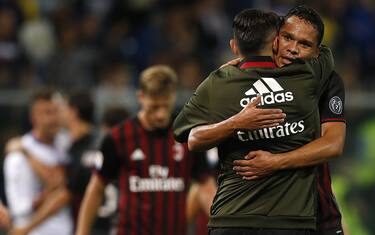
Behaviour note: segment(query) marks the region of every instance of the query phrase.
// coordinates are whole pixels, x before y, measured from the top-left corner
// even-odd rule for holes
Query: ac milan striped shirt
[[[131,118],[113,128],[111,134],[104,139],[101,148],[104,157],[103,166],[97,173],[106,180],[118,179],[120,192],[119,201],[119,208],[118,235],[166,235],[185,234],[186,226],[185,209],[187,190],[192,179],[203,181],[209,173],[209,168],[205,154],[201,153],[192,155],[188,150],[187,145],[178,143],[174,140],[171,126],[165,129],[154,131],[148,131],[141,126],[138,118]]]

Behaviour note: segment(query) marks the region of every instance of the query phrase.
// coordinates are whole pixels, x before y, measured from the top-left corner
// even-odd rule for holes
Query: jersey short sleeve
[[[97,169],[97,173],[105,180],[110,181],[115,179],[118,175],[120,164],[120,162],[119,157],[116,150],[116,145],[112,135],[108,134],[103,140],[100,149],[100,151],[103,156],[103,161],[101,166]]]
[[[32,211],[32,204],[35,194],[35,184],[33,184],[33,175],[31,167],[28,162],[25,156],[19,152],[13,152],[8,154],[5,158],[4,163],[4,169],[5,189],[9,207],[12,215],[16,221],[16,226],[18,218],[24,216],[29,215]]]
[[[210,124],[209,101],[209,95],[212,78],[208,77],[201,83],[193,95],[183,108],[174,121],[173,125],[174,135],[175,139],[179,142],[187,142],[188,136],[191,129],[197,126],[201,125]]]
[[[324,90],[319,102],[319,110],[321,119],[321,123],[328,122],[345,122],[345,89],[344,84],[341,77],[335,72],[333,72],[329,80],[327,88]]]

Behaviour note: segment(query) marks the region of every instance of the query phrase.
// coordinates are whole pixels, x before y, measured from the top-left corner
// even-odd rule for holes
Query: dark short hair
[[[89,93],[85,92],[78,92],[71,94],[68,98],[68,105],[73,108],[77,110],[77,115],[78,113],[79,118],[87,122],[92,123],[94,119],[94,104],[91,97]]]
[[[260,51],[264,48],[266,44],[266,40],[269,38],[270,34],[278,31],[281,22],[280,18],[276,13],[272,12],[267,12],[255,9],[245,9],[235,16],[233,23],[233,36],[237,43],[240,53],[244,55],[251,55],[256,53]]]
[[[318,45],[320,45],[322,41],[324,34],[324,24],[319,14],[313,9],[304,5],[300,5],[295,7],[288,11],[284,18],[284,21],[293,16],[295,16],[309,23],[317,30],[318,36]]]
[[[54,98],[58,93],[52,89],[44,87],[39,89],[32,95],[30,104],[31,104],[32,107],[36,102],[41,101],[52,101]]]
[[[129,117],[129,112],[126,108],[122,107],[111,107],[107,109],[106,109],[104,113],[102,123],[108,127],[111,128],[115,126],[117,124]]]

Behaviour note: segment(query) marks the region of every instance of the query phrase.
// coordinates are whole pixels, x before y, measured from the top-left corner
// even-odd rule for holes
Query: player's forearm
[[[345,135],[346,127],[345,123],[336,123],[327,128],[323,127],[322,132],[322,137],[319,138],[307,144],[300,148],[293,151],[280,154],[278,157],[281,169],[295,168],[316,165],[327,161],[330,159],[341,155],[342,153],[345,140]]]
[[[53,189],[63,185],[64,181],[64,174],[62,169],[58,167],[52,167],[48,166],[37,160],[27,151],[25,149],[24,153],[26,157],[27,155],[28,161],[33,169],[36,173],[41,179],[46,186],[46,187],[51,188]]]
[[[59,211],[62,208],[70,202],[71,198],[71,196],[69,192],[66,188],[61,188],[49,194],[49,196],[44,202],[34,213],[29,224],[26,227],[28,231],[30,231],[34,228],[40,224],[52,215]]]
[[[93,223],[97,213],[98,209],[102,202],[104,191],[105,184],[97,175],[93,175],[87,188],[85,194],[84,199],[83,199],[79,213],[76,235],[89,235]]]
[[[235,127],[231,119],[226,120],[219,123],[199,126],[193,128],[190,132],[188,140],[188,146],[190,151],[202,151],[210,149],[218,145],[222,141],[234,133]]]
[[[213,177],[208,177],[204,182],[198,183],[194,183],[190,186],[187,198],[187,205],[186,209],[187,221],[189,224],[200,210],[204,212],[205,212],[205,214],[209,216],[210,214],[210,210],[214,196],[215,196],[217,188],[216,183]]]
[[[0,228],[7,229],[9,229],[11,225],[10,216],[8,211],[6,207],[0,202]]]
[[[209,216],[212,203],[217,190],[217,187],[215,179],[213,177],[209,177],[204,183],[199,184],[199,192],[198,197],[201,207],[206,214],[207,215]]]
[[[198,197],[199,193],[199,187],[197,183],[193,183],[190,187],[188,192],[186,204],[186,217],[187,223],[191,223],[193,219],[199,211],[201,209]]]
[[[42,191],[33,199],[32,204],[33,211],[37,210],[37,208],[39,208],[44,202],[49,197],[53,191],[49,189],[45,189]]]

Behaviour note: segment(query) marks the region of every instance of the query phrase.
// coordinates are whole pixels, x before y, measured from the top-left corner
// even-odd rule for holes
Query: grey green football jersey
[[[248,181],[244,180],[232,170],[234,160],[241,159],[251,150],[263,150],[275,153],[290,151],[309,143],[320,136],[320,122],[318,106],[320,96],[328,81],[329,77],[333,70],[333,60],[331,52],[328,48],[322,47],[319,59],[301,60],[282,68],[271,68],[253,67],[242,69],[236,66],[227,66],[213,72],[202,83],[191,98],[185,105],[174,122],[174,133],[177,141],[186,142],[191,129],[196,126],[220,122],[236,114],[260,93],[262,97],[260,108],[281,108],[286,114],[285,122],[275,127],[249,131],[239,129],[235,134],[219,144],[218,148],[219,152],[220,174],[218,178],[218,190],[212,205],[209,227],[243,227],[266,228],[308,228],[315,229],[316,225],[317,192],[315,179],[316,167],[310,167],[280,171],[268,177],[258,180]]]

